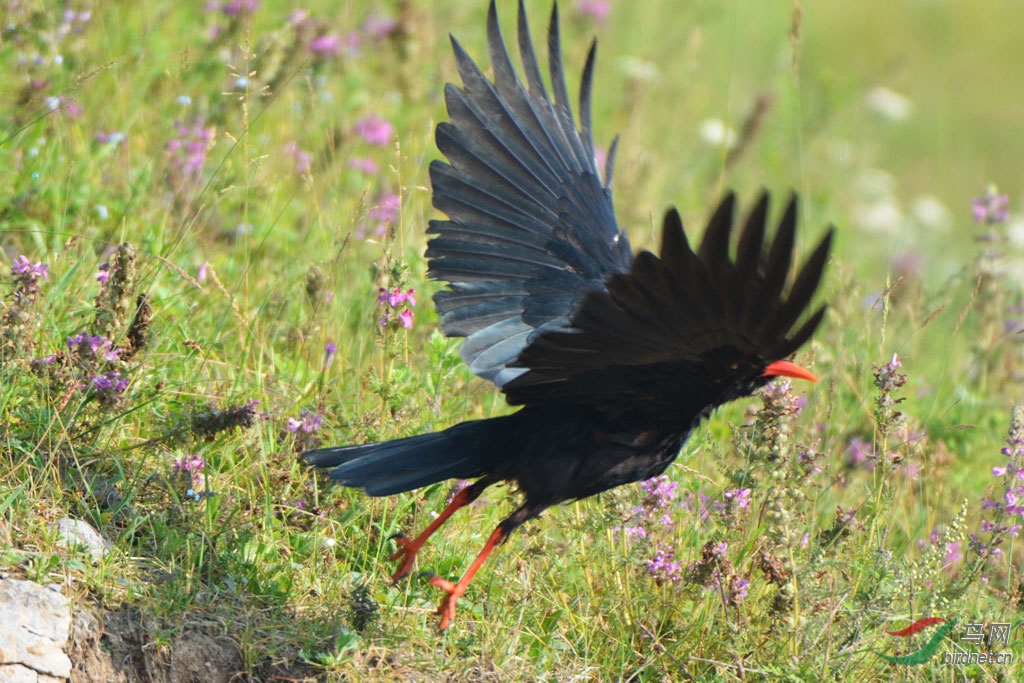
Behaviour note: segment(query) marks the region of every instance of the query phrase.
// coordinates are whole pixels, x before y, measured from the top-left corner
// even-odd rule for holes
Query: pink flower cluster
[[[396,324],[410,330],[413,326],[413,313],[412,309],[416,304],[415,290],[411,288],[404,292],[396,287],[389,291],[381,286],[378,297],[378,305],[384,309],[379,321],[380,328],[384,328]]]
[[[197,121],[190,124],[175,123],[177,137],[172,139],[167,143],[166,152],[173,174],[172,183],[176,189],[200,181],[207,158],[208,153],[214,144],[215,129],[211,127],[205,127],[201,121]]]

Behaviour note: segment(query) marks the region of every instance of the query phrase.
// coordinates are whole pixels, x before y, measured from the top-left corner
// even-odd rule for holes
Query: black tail
[[[468,479],[483,476],[494,463],[507,440],[506,417],[463,422],[444,431],[378,443],[320,449],[305,453],[303,457],[309,465],[324,468],[334,467],[329,476],[345,486],[362,488],[371,496],[385,496],[415,489],[452,478]]]

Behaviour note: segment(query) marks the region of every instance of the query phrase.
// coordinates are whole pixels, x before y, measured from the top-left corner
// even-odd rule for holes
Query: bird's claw
[[[447,594],[438,607],[437,613],[441,618],[439,625],[439,630],[444,631],[454,619],[456,602],[462,596],[467,588],[460,583],[453,583],[435,574],[429,574],[425,573],[430,584],[445,591]]]
[[[408,538],[403,534],[399,533],[391,537],[400,547],[390,558],[391,562],[400,561],[400,562],[392,578],[392,584],[396,583],[406,576],[411,573],[417,553],[421,548],[423,544],[418,544]]]

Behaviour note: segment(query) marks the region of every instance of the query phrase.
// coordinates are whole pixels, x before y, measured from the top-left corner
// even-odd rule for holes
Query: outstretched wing
[[[511,404],[564,403],[599,406],[621,415],[643,415],[647,427],[674,427],[707,409],[755,389],[768,363],[785,358],[807,341],[824,316],[824,306],[796,327],[817,289],[829,252],[832,231],[827,232],[787,290],[786,283],[792,260],[797,212],[796,196],[789,202],[770,248],[764,247],[769,197],[764,193],[747,219],[733,260],[729,254],[736,198],[730,193],[713,213],[698,251],[691,250],[678,213],[673,208],[665,217],[660,257],[645,251],[638,254],[629,272],[611,276],[603,289],[590,292],[571,316],[569,328],[540,333],[512,364],[529,370],[502,387]]]
[[[628,272],[633,259],[626,235],[619,230],[614,214],[610,187],[615,149],[612,145],[602,183],[596,164],[591,132],[590,99],[596,45],[592,45],[583,74],[579,96],[580,130],[576,126],[569,103],[562,64],[557,6],[552,11],[548,39],[550,81],[554,99],[548,96],[533,47],[522,1],[519,5],[518,45],[526,83],[522,83],[514,70],[500,30],[493,0],[488,13],[487,37],[494,79],[491,83],[453,37],[452,42],[463,88],[448,84],[445,93],[450,122],[438,124],[435,141],[449,162],[434,161],[430,167],[434,206],[448,215],[449,221],[432,221],[427,233],[434,235],[428,244],[429,276],[450,283],[434,297],[445,335],[467,337],[460,352],[473,371],[501,387],[527,369],[510,365],[540,331],[567,330],[569,316],[589,292],[603,292],[606,280],[614,274]]]

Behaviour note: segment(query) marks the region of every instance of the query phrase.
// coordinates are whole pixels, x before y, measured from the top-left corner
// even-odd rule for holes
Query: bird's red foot
[[[429,583],[434,586],[444,590],[447,594],[438,607],[437,613],[441,618],[438,630],[444,631],[454,619],[456,602],[463,595],[474,576],[493,549],[507,538],[508,532],[500,525],[491,535],[479,554],[459,581],[454,584],[434,574],[425,573]]]
[[[389,558],[393,562],[401,560],[392,578],[392,583],[396,583],[407,575],[411,573],[415,560],[417,554],[424,544],[419,538],[415,539],[410,539],[403,534],[397,534],[391,538],[401,547]]]
[[[390,561],[400,561],[398,566],[392,578],[392,583],[396,583],[412,571],[416,556],[427,540],[455,511],[473,501],[479,493],[485,486],[472,485],[462,489],[454,496],[452,500],[430,525],[416,538],[410,539],[400,532],[391,537],[401,547],[391,556]]]
[[[431,574],[428,578],[428,583],[445,591],[447,594],[440,604],[437,610],[437,614],[441,617],[439,628],[442,631],[446,629],[454,619],[456,602],[464,593],[469,583],[463,585],[461,581],[458,583],[453,583],[444,579],[439,576]]]

